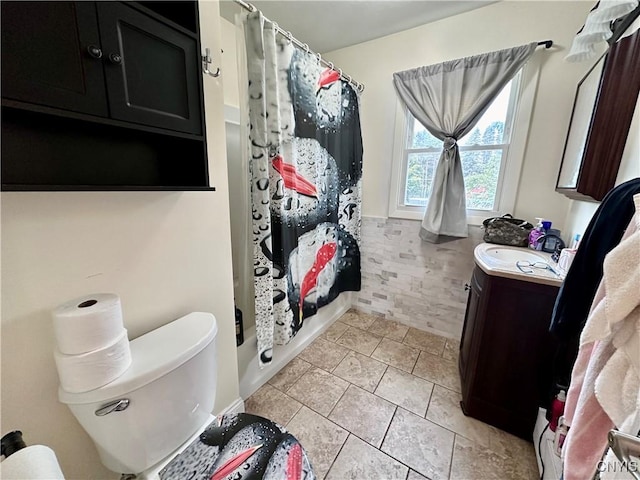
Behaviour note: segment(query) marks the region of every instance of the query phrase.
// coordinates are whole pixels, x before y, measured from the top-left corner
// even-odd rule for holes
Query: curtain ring
[[[310,49],[308,45],[309,44],[304,43],[303,46],[304,49],[307,54],[311,53],[310,52]]]
[[[293,41],[293,37],[291,32],[289,31],[288,30],[285,34],[286,37],[289,42],[292,43]]]
[[[279,28],[279,26],[277,22],[272,21],[271,24],[272,22],[273,27],[275,32],[278,32]]]
[[[328,67],[332,70],[334,70],[334,66],[333,62],[329,62],[328,65]]]
[[[349,84],[353,83],[352,77],[349,75],[345,75],[346,79],[347,79],[348,83],[351,83]]]
[[[364,90],[364,85],[359,83],[357,88],[360,93],[362,93]]]
[[[338,72],[341,78],[342,76],[343,78],[343,72],[341,68],[338,68]]]
[[[321,63],[322,60],[321,55],[320,53],[316,53],[316,58],[319,64],[320,63]]]

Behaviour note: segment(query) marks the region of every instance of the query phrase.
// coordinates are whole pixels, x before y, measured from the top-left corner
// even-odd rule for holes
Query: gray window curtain
[[[432,135],[443,141],[443,149],[437,165],[420,233],[422,239],[436,244],[450,237],[468,237],[465,187],[457,140],[471,130],[495,98],[532,55],[538,43],[534,42],[526,45],[399,72],[393,74],[393,81],[397,94],[412,114]]]

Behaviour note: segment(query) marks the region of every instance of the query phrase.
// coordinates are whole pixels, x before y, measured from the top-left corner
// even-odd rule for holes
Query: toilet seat
[[[242,413],[224,415],[216,417],[211,416],[209,421],[168,458],[143,473],[138,477],[147,480],[180,480],[189,478],[195,480],[221,480],[236,472],[251,478],[302,480],[314,480],[315,476],[305,451],[296,438],[275,422],[255,415]]]

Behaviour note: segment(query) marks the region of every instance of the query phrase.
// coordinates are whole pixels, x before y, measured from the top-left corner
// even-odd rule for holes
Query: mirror
[[[584,77],[578,85],[561,165],[557,187],[572,189],[577,188],[579,175],[589,131],[600,88],[603,68],[606,56],[602,56]]]
[[[601,201],[614,186],[640,90],[640,29],[632,34],[622,38],[611,46],[606,55],[598,60],[578,85],[574,102],[574,106],[555,190],[573,199],[593,201]]]

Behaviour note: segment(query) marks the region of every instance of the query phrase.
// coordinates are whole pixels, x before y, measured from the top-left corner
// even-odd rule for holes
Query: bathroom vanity
[[[516,266],[516,262],[547,262],[551,265],[550,255],[521,248],[482,244],[474,252],[476,266],[470,283],[466,286],[469,294],[460,348],[459,365],[462,388],[461,406],[465,414],[523,438],[531,438],[539,406],[546,406],[552,381],[551,367],[556,345],[548,330],[554,303],[562,280],[552,271],[535,268],[527,268],[533,273],[523,273]]]

